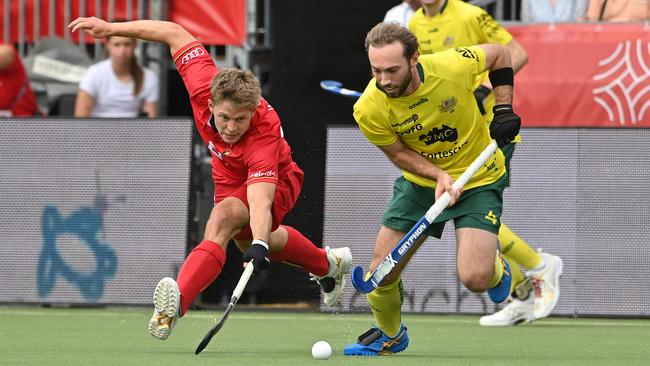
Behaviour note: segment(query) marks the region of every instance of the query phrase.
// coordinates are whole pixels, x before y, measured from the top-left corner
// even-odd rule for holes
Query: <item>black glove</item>
[[[269,266],[270,262],[267,257],[268,251],[268,244],[261,240],[254,240],[250,246],[243,254],[243,262],[249,262],[254,259],[253,264],[254,268],[253,273],[256,274],[265,269]]]
[[[501,104],[493,106],[494,117],[490,125],[490,135],[497,143],[500,148],[502,148],[513,140],[518,135],[521,124],[521,118],[513,112],[512,105],[508,104]]]
[[[483,85],[480,85],[473,93],[475,97],[478,107],[482,115],[486,115],[486,111],[483,103],[486,98],[488,97],[491,92],[491,90],[487,87]]]

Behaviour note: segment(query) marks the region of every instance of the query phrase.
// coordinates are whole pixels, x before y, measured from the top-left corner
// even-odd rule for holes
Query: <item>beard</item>
[[[401,83],[397,84],[395,88],[391,88],[391,90],[386,90],[383,86],[378,83],[376,83],[377,88],[387,95],[388,97],[393,98],[397,98],[402,96],[410,84],[412,78],[412,74],[410,71]]]

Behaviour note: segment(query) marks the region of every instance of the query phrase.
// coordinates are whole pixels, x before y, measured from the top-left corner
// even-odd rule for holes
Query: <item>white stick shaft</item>
[[[238,282],[233,292],[233,298],[235,298],[239,299],[250,278],[254,268],[252,261],[250,262],[249,262],[245,268],[243,273]]]
[[[495,152],[498,147],[497,142],[493,140],[470,165],[452,185],[453,189],[460,189],[467,183]],[[425,215],[429,223],[432,223],[435,218],[441,214],[444,209],[448,206],[451,200],[451,197],[446,191],[434,204],[427,212]]]

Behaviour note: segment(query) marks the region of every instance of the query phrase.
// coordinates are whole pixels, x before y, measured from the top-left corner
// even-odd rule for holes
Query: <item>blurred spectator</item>
[[[94,65],[89,68],[79,86],[75,109],[75,117],[110,117],[135,118],[142,114],[152,118],[157,116],[157,103],[159,95],[159,85],[157,77],[154,72],[139,65],[135,56],[136,40],[131,38],[115,36],[107,39],[106,48],[109,58]]]
[[[589,0],[522,0],[521,21],[528,23],[550,23],[573,22],[584,21],[586,18],[586,12],[589,4]]]
[[[0,44],[0,117],[27,117],[41,114],[40,113],[37,106],[36,99],[31,89],[25,69],[19,56],[13,45],[5,44]]]
[[[414,13],[421,5],[419,0],[405,0],[400,4],[395,6],[387,11],[384,18],[384,22],[395,22],[400,24],[408,28],[408,22]]]
[[[587,15],[587,20],[592,21],[603,21],[626,22],[645,21],[650,19],[650,0],[590,0]]]

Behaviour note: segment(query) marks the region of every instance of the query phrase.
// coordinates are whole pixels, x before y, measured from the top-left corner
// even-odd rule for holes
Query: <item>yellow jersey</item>
[[[420,54],[429,54],[457,47],[469,46],[486,43],[494,43],[506,45],[514,38],[488,14],[482,8],[457,0],[447,0],[440,12],[432,17],[425,16],[423,8],[418,9],[409,21],[408,27],[418,40]]]
[[[512,35],[502,27],[486,12],[482,8],[457,0],[447,0],[438,14],[431,17],[425,16],[423,8],[418,9],[409,22],[408,27],[418,40],[420,54],[429,54],[457,47],[469,46],[486,43],[494,43],[506,45],[513,39]],[[492,107],[494,103],[494,97],[491,92],[489,96],[484,102],[486,113],[485,119],[489,122],[493,119]],[[474,81],[473,90],[485,82],[488,78],[488,72],[484,72]]]
[[[380,147],[390,145],[401,139],[404,144],[424,157],[437,167],[444,170],[454,178],[458,178],[491,141],[488,128],[475,102],[472,86],[477,76],[484,71],[486,54],[479,46],[455,48],[444,52],[420,56],[417,68],[421,83],[417,90],[410,95],[396,98],[389,97],[377,87],[374,79],[369,82],[362,95],[354,105],[354,117],[365,137],[372,143]],[[506,173],[504,157],[500,149],[499,149],[465,186],[465,190],[493,183]],[[402,171],[404,178],[421,186],[435,188],[437,182],[406,171]]]

